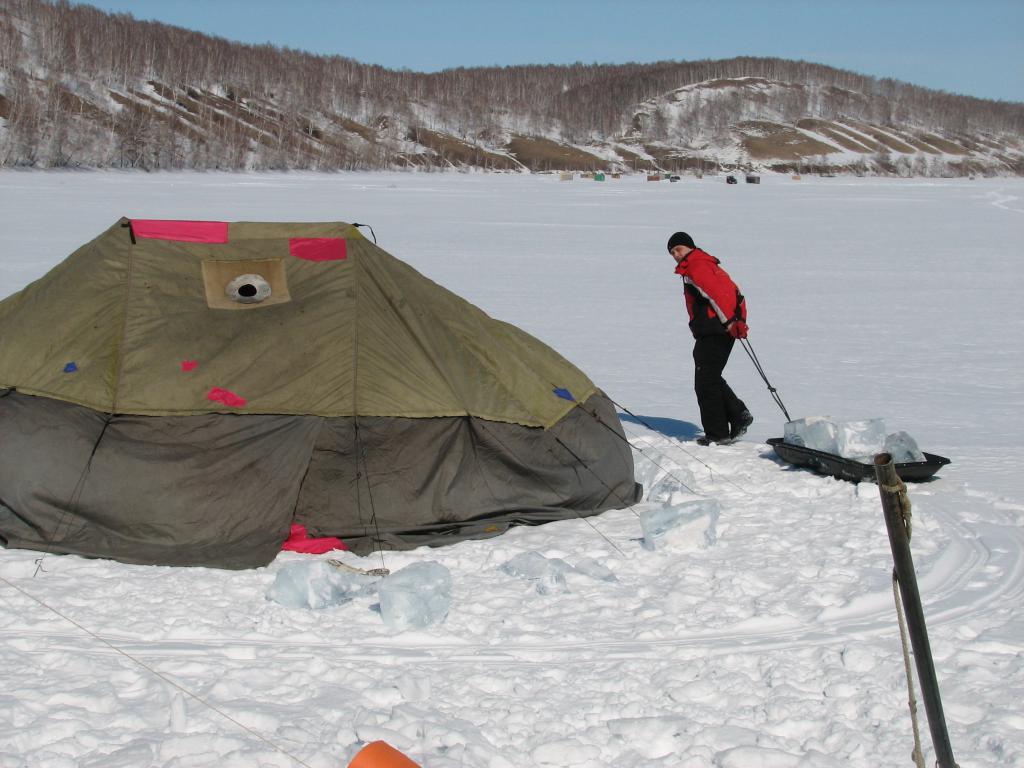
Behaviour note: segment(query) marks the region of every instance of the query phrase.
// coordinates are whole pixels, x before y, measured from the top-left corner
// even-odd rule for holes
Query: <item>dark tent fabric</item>
[[[0,534],[7,546],[114,558],[125,562],[246,568],[272,561],[288,533],[290,518],[319,426],[319,417],[206,415],[182,417],[108,416],[83,407],[55,400],[14,393],[0,400]]]
[[[629,446],[610,401],[585,375],[536,338],[490,317],[362,238],[345,223],[299,224],[141,222],[123,220],[31,286],[0,303],[0,539],[6,546],[112,558],[131,563],[247,568],[272,561],[294,522],[305,525],[312,536],[337,536],[360,555],[382,548],[407,548],[495,535],[515,524],[536,524],[628,506],[639,498]],[[267,305],[225,307],[239,278],[259,286],[264,274]]]

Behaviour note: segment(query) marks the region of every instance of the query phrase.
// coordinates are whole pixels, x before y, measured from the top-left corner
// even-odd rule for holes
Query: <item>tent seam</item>
[[[352,440],[352,454],[354,458],[356,501],[356,511],[359,525],[363,526],[363,537],[371,536],[368,523],[364,521],[359,484],[360,480],[359,451],[360,445],[358,415],[358,361],[360,316],[359,307],[360,291],[359,287],[362,268],[362,259],[357,252],[352,254],[353,262],[353,304],[354,320],[352,324],[352,417],[353,421]]]
[[[471,346],[467,346],[468,350],[478,362],[482,370],[486,372],[508,396],[510,400],[520,407],[521,411],[529,416],[537,424],[546,429],[563,418],[570,408],[549,424],[538,418],[536,414],[515,396],[511,389],[501,380],[483,358],[474,351]],[[413,332],[403,313],[399,311],[396,304],[387,292],[381,290],[382,294],[395,311],[395,315],[410,333],[410,337],[414,339],[423,351],[427,353],[426,358],[453,395],[457,395],[457,391],[446,374],[437,363],[433,355],[420,342],[419,335]],[[441,318],[431,310],[428,305],[424,304],[419,307],[424,313],[428,313],[431,319],[436,323],[441,324]],[[457,401],[462,407],[465,415],[472,417],[481,415],[472,413],[461,397],[456,397]],[[491,419],[491,420],[508,423],[517,423],[506,419]],[[441,288],[447,290],[423,275],[424,279]],[[384,288],[379,281],[374,281],[378,288]],[[538,378],[534,372],[527,367],[531,374]],[[496,322],[504,322],[495,320],[488,315],[489,319]]]
[[[438,364],[433,354],[423,344],[419,334],[415,333],[412,327],[389,292],[385,291],[380,281],[374,280],[375,284],[394,312],[395,317],[407,330],[410,338],[414,340],[419,348],[425,353],[424,357],[447,387],[466,415],[470,415],[470,412],[462,398],[457,396],[456,390],[453,386],[449,378]],[[356,290],[356,301],[358,302],[360,292],[357,281]],[[437,320],[436,316],[431,312],[431,318]],[[422,311],[427,311],[425,306],[421,306]],[[354,391],[359,388],[354,387]]]
[[[120,384],[123,375],[124,357],[124,351],[126,342],[129,308],[133,278],[134,254],[134,244],[129,244],[126,283],[124,301],[124,308],[120,338],[116,351],[117,359],[111,407],[111,415],[116,414],[118,405]]]
[[[145,417],[223,415],[253,415],[316,416],[324,418],[346,418],[355,417],[354,413],[343,411],[310,412],[302,409],[294,410],[278,409],[266,410],[217,408],[203,409],[190,408],[174,409],[148,409],[141,408],[121,411],[118,415],[125,415]],[[362,417],[400,418],[411,419],[472,417],[494,422],[514,424],[530,428],[547,428],[544,422],[538,420],[531,423],[485,412],[471,413],[464,410],[447,412],[427,412],[415,411],[400,413],[361,413]],[[39,389],[13,386],[9,390],[32,396],[38,396],[82,406],[98,412],[108,413],[109,409],[105,406],[85,399]],[[571,404],[552,424],[561,420],[575,405]]]

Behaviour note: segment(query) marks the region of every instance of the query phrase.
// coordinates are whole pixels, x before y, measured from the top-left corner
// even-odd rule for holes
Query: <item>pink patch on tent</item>
[[[246,405],[247,400],[228,390],[218,387],[213,387],[206,396],[210,401],[219,402],[229,407],[242,407]]]
[[[282,551],[292,551],[309,554],[322,554],[334,550],[349,550],[341,539],[334,537],[309,537],[304,525],[292,523],[290,530],[290,536],[283,542]]]
[[[289,247],[291,255],[297,258],[317,262],[343,260],[347,258],[347,241],[342,238],[289,238]]]
[[[212,221],[148,220],[132,219],[132,233],[138,238],[200,243],[215,243],[222,244],[228,242],[228,223]]]
[[[182,372],[189,372],[195,370],[198,366],[198,360],[184,360],[180,363]]]

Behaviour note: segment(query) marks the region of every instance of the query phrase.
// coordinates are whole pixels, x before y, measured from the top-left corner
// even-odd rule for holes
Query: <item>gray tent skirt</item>
[[[548,430],[470,417],[418,418],[269,415],[113,416],[66,402],[0,390],[0,542],[9,547],[110,558],[129,563],[241,569],[266,565],[275,558],[293,523],[304,524],[311,536],[338,536],[356,553],[439,545],[500,534],[512,525],[530,525],[587,516],[636,503],[642,491],[634,481],[632,456],[613,406],[598,392]]]

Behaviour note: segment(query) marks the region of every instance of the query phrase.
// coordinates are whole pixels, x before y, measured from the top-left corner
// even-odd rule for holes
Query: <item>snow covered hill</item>
[[[1011,136],[998,137],[981,132],[937,130],[929,117],[892,102],[876,101],[861,92],[826,83],[781,81],[759,77],[717,78],[681,88],[643,103],[633,117],[633,139],[646,139],[646,151],[664,167],[696,171],[721,167],[767,169],[791,173],[878,173],[905,176],[965,176],[1006,172],[1024,160],[1024,143]]]
[[[750,57],[711,61],[635,64],[459,68],[431,74],[389,70],[339,57],[321,57],[267,45],[252,46],[81,5],[34,0],[0,3],[0,166],[266,170],[307,169],[483,168],[492,170],[667,171],[730,169],[941,177],[1024,174],[1024,105],[950,94],[804,62]]]
[[[517,324],[555,347],[652,428],[622,414],[646,497],[634,507],[447,547],[342,560],[364,568],[438,561],[452,573],[453,597],[446,621],[421,631],[389,632],[370,595],[320,611],[286,608],[264,596],[279,571],[308,556],[284,553],[267,568],[240,572],[140,566],[0,549],[0,767],[95,768],[230,766],[343,766],[368,740],[386,739],[426,768],[749,768],[858,768],[910,764],[911,728],[890,580],[891,561],[876,487],[822,477],[782,465],[763,440],[781,434],[783,418],[747,359],[737,349],[725,374],[758,418],[745,441],[729,447],[699,448],[683,296],[664,244],[672,230],[686,229],[731,271],[749,301],[752,342],[793,416],[880,417],[954,462],[930,482],[911,486],[914,555],[954,752],[961,766],[1024,765],[1020,701],[1024,696],[1024,446],[1024,309],[1016,299],[1024,186],[1019,180],[935,181],[766,177],[760,185],[727,186],[719,177],[652,185],[635,176],[601,183],[479,173],[261,174],[4,171],[0,178],[0,297],[20,289],[121,216],[195,219],[352,220],[372,223],[381,246],[498,318]],[[671,535],[654,551],[642,547],[640,515],[682,505],[695,497],[716,501],[719,512]],[[554,590],[500,569],[523,552],[606,566],[613,581],[571,571]]]

